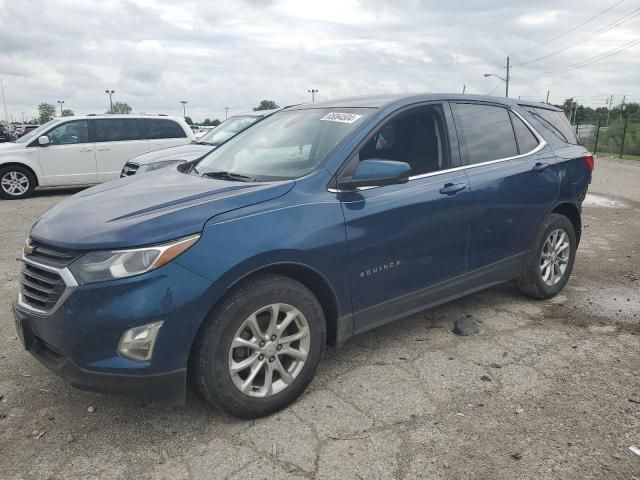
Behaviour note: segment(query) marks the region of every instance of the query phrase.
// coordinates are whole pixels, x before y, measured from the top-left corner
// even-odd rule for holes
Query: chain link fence
[[[578,124],[574,125],[578,137],[581,143],[595,155],[606,156],[615,156],[621,158],[629,158],[640,160],[640,115],[631,115],[629,116],[622,116],[616,119],[611,119],[609,125],[603,122],[598,122],[594,124]]]

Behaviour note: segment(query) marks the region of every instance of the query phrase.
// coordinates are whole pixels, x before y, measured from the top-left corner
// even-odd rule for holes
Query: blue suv
[[[483,96],[429,94],[356,98],[291,107],[272,115],[224,144],[201,160],[92,187],[65,200],[38,218],[24,247],[20,289],[14,310],[17,330],[27,350],[73,386],[94,391],[121,393],[178,403],[183,401],[189,377],[209,402],[232,415],[249,418],[270,414],[293,402],[311,382],[326,344],[340,346],[350,337],[399,318],[502,282],[513,281],[526,295],[544,299],[556,295],[569,280],[581,232],[581,209],[594,165],[593,157],[579,144],[562,111],[549,105]]]

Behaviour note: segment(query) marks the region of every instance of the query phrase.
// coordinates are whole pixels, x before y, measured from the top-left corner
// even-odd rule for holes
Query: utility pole
[[[229,119],[228,118],[228,113],[229,107],[225,107],[225,120]]]
[[[60,115],[62,118],[63,112],[63,104],[65,103],[64,100],[58,100],[57,102],[60,106],[60,113],[61,111]]]
[[[612,106],[613,99],[613,95],[611,95],[609,99],[608,105],[607,120],[607,126],[609,126],[610,113]]]
[[[108,90],[108,89],[104,92],[109,96],[110,108],[110,114],[113,114],[113,107],[112,96],[115,92],[115,90]]]
[[[7,110],[6,101],[5,95],[4,86],[2,79],[0,79],[0,84],[2,92],[2,96],[4,108],[4,112],[5,120],[8,124],[9,121],[9,118]]]
[[[619,118],[622,118],[624,107],[625,102],[626,98],[626,95],[623,95],[622,101],[620,105],[620,113]],[[622,158],[621,156],[620,158]]]
[[[463,85],[463,89],[462,93],[465,94],[466,92],[466,85]]]
[[[307,91],[309,92],[307,93],[311,93],[312,99],[312,104],[315,100],[315,93],[318,93],[319,90],[315,89],[311,89]]]
[[[550,90],[548,90],[547,93],[546,100],[546,104],[549,104],[549,100]]]
[[[186,118],[186,104],[189,102],[185,100],[183,100],[179,102],[182,104],[183,108],[183,117]]]
[[[506,72],[506,86],[505,97],[508,98],[509,96],[509,91],[510,71],[510,60],[508,56],[507,55]]]

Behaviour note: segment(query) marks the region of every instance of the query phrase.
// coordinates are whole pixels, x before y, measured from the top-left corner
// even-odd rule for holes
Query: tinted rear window
[[[95,142],[108,142],[117,141],[140,140],[142,137],[139,131],[137,119],[128,119],[114,118],[112,119],[100,119],[92,120],[94,128],[94,134]]]
[[[530,106],[524,106],[529,112],[535,116],[540,122],[546,126],[559,138],[565,142],[574,144],[578,143],[575,133],[571,125],[563,111],[556,111]]]
[[[174,121],[167,119],[142,119],[141,123],[145,126],[146,134],[145,138],[153,139],[183,138],[187,136],[183,129]]]
[[[456,127],[461,134],[464,154],[468,164],[480,163],[514,156],[518,154],[513,128],[506,108],[477,104],[456,104]]]
[[[535,149],[539,143],[536,137],[520,118],[511,112],[511,116],[520,154],[525,154]]]

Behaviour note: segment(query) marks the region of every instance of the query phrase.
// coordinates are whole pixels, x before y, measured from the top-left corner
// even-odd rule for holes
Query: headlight
[[[144,273],[160,267],[172,260],[196,243],[201,235],[196,235],[182,238],[169,243],[135,249],[103,251],[95,251],[89,252],[72,263],[69,267],[79,284],[94,283],[123,278]]]
[[[140,166],[138,172],[148,172],[159,169],[181,164],[187,162],[184,160],[167,160],[165,161],[160,161]]]

